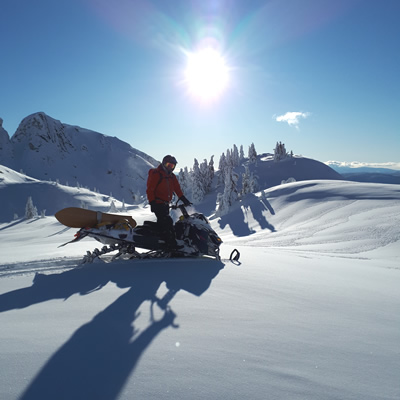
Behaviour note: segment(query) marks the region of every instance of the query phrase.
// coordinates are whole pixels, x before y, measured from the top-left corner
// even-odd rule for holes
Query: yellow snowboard
[[[56,219],[61,223],[66,226],[73,228],[77,228],[94,227],[99,224],[114,224],[118,222],[128,221],[131,226],[134,227],[137,225],[136,221],[129,215],[121,215],[105,213],[74,207],[68,207],[70,208],[65,208],[59,211],[55,214]]]

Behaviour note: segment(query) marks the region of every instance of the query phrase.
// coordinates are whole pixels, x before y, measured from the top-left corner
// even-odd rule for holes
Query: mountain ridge
[[[3,129],[0,133],[0,148],[1,164],[17,171],[23,171],[36,179],[56,181],[70,185],[90,187],[105,193],[112,193],[115,197],[129,201],[135,196],[139,194],[143,195],[145,191],[147,175],[149,169],[158,165],[157,161],[145,153],[134,148],[116,137],[107,136],[100,133],[76,126],[65,124],[48,116],[42,112],[29,115],[23,119],[13,136],[9,138],[7,132]]]

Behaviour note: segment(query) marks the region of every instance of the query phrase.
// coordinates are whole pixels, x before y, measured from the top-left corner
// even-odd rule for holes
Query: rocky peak
[[[23,119],[15,133],[10,140],[7,133],[0,134],[0,146],[3,141],[8,143],[7,149],[0,149],[0,163],[18,171],[22,170],[36,179],[57,181],[73,185],[94,188],[104,193],[112,193],[116,198],[129,200],[134,195],[145,193],[148,170],[158,165],[156,160],[115,137],[109,136],[77,126],[65,124],[49,116],[42,112],[38,112]]]
[[[11,144],[9,136],[7,131],[3,128],[2,123],[3,125],[3,120],[4,119],[0,118],[0,149],[1,153],[0,156],[5,157],[10,154],[4,154],[6,153],[10,153],[11,151]]]
[[[13,143],[27,144],[30,150],[37,151],[47,144],[55,145],[63,152],[68,152],[72,147],[71,139],[66,132],[64,124],[48,116],[42,112],[38,112],[23,119],[16,132],[11,139]]]

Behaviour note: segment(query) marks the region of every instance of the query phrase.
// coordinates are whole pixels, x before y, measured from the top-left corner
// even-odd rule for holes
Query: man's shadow
[[[134,265],[128,261],[115,264],[99,264],[86,268],[72,270],[58,274],[36,276],[31,287],[17,290],[0,296],[0,312],[18,308],[27,307],[37,303],[57,298],[66,298],[76,293],[86,295],[94,290],[99,290],[109,282],[113,282],[122,288],[130,289],[97,315],[91,321],[79,328],[65,344],[56,351],[33,380],[20,398],[22,400],[45,399],[116,399],[145,351],[159,333],[168,327],[178,327],[174,322],[176,315],[169,304],[176,293],[182,289],[200,297],[209,287],[212,280],[225,265],[221,262],[213,260],[169,260],[165,262],[148,260]],[[163,310],[163,317],[158,320],[152,319],[147,328],[140,332],[135,330],[134,322],[138,315],[139,308],[147,300],[150,306],[156,304]],[[164,281],[169,292],[161,299],[157,297],[157,291]]]

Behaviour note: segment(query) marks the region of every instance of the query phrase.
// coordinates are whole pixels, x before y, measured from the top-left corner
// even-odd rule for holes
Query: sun
[[[229,81],[229,69],[224,58],[219,52],[212,48],[205,48],[193,53],[189,53],[187,56],[187,63],[185,71],[185,80],[189,93],[195,97],[207,102],[208,101],[217,99],[227,88]]]

